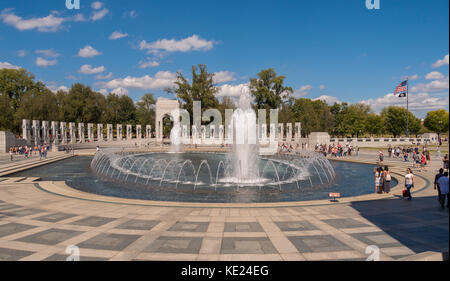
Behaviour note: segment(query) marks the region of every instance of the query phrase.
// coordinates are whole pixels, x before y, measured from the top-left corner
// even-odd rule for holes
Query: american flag
[[[394,94],[395,95],[399,94],[398,98],[399,97],[406,97],[407,91],[407,85],[408,81],[406,80],[402,82],[396,87]]]

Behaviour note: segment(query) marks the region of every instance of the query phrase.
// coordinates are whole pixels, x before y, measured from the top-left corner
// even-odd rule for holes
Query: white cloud
[[[157,61],[140,61],[139,64],[139,68],[143,69],[151,67],[156,67],[160,65]]]
[[[36,61],[36,65],[40,67],[45,67],[52,66],[57,64],[57,60],[48,60],[41,57],[37,57]]]
[[[130,94],[129,93],[129,91],[127,89],[119,87],[119,88],[114,89],[110,92],[117,95],[119,96],[126,95]]]
[[[69,88],[65,86],[58,86],[53,83],[49,83],[48,85],[47,83],[47,88],[53,92],[55,93],[59,91],[60,90],[67,92],[69,91]]]
[[[435,80],[429,83],[425,84],[421,83],[416,85],[411,88],[411,92],[433,92],[437,91],[448,90],[449,88],[449,78],[448,76],[440,80]]]
[[[409,79],[408,80],[410,81],[417,80],[420,76],[417,74],[416,74],[409,76],[405,75],[400,78],[403,80]]]
[[[449,63],[449,54],[448,54],[446,55],[445,55],[443,59],[440,59],[435,62],[432,66],[436,68],[439,67],[443,66],[444,65],[448,65]]]
[[[429,73],[428,73],[425,78],[428,80],[434,80],[443,79],[445,76],[441,73],[437,71],[433,71]]]
[[[108,94],[108,90],[106,89],[102,89],[98,90],[98,92],[104,95],[107,95]]]
[[[88,19],[84,17],[84,15],[80,13],[76,14],[76,15],[72,17],[72,20],[76,22],[83,22],[88,21]]]
[[[78,56],[86,58],[91,57],[97,56],[103,54],[92,47],[88,45],[85,46],[85,47],[79,50],[78,55]]]
[[[154,42],[148,43],[144,40],[140,42],[140,50],[148,50],[149,53],[156,53],[161,51],[170,52],[184,52],[193,51],[208,50],[212,49],[215,42],[213,41],[209,41],[202,39],[197,35],[192,35],[192,36],[181,40],[169,39],[171,40],[166,39],[162,39]]]
[[[341,103],[341,101],[336,97],[325,95],[323,95],[321,96],[312,100],[315,100],[313,101],[317,100],[321,100],[325,102],[329,105],[333,105],[335,103]]]
[[[109,12],[109,10],[105,8],[106,9],[103,9],[99,11],[93,13],[91,17],[92,22],[93,21],[96,21],[101,19],[106,16]]]
[[[100,80],[110,79],[113,75],[113,74],[111,71],[109,74],[105,75],[97,75],[95,78],[95,79]]]
[[[110,40],[115,40],[129,36],[128,35],[128,33],[123,33],[116,31],[114,31],[109,37]]]
[[[213,76],[214,83],[218,83],[217,84],[226,82],[235,81],[236,80],[234,72],[224,71],[214,72],[214,78]]]
[[[409,109],[412,111],[426,111],[438,109],[441,109],[448,105],[448,96],[445,98],[434,97],[427,93],[420,93],[416,94],[409,94]],[[382,97],[375,99],[371,99],[360,101],[363,103],[370,105],[375,112],[380,112],[384,107],[393,106],[399,106],[406,107],[406,98],[400,98],[392,93],[390,93]]]
[[[233,85],[226,84],[218,87],[219,89],[218,93],[215,95],[218,97],[226,97],[224,96],[231,97],[239,97],[244,91],[248,91],[249,90],[249,86],[248,83],[243,83],[245,84]]]
[[[320,84],[319,89],[322,90],[326,89],[326,86],[325,85],[321,85]]]
[[[302,97],[307,95],[309,91],[313,88],[311,85],[304,85],[299,88],[300,89],[295,90],[292,96],[296,98]]]
[[[165,71],[160,71],[155,74],[154,77],[147,75],[140,77],[135,77],[127,76],[129,77],[115,79],[108,82],[100,82],[96,83],[102,87],[110,89],[123,88],[127,89],[130,88],[147,90],[154,89],[162,89],[173,86],[173,82],[175,81],[176,77],[176,73]]]
[[[60,54],[51,49],[46,49],[48,50],[36,50],[35,53],[41,55],[48,57],[50,57],[55,58],[60,56]]]
[[[29,53],[25,50],[20,50],[18,51],[17,52],[18,56],[20,57],[24,57]]]
[[[137,14],[135,10],[133,10],[129,12],[129,16],[132,18],[136,18],[137,16]]]
[[[95,10],[101,9],[103,7],[103,3],[98,1],[95,1],[97,2],[93,2],[91,5],[91,8]]]
[[[58,16],[56,13],[52,13],[45,17],[39,18],[34,17],[29,19],[24,19],[21,17],[16,15],[13,11],[15,9],[4,9],[0,14],[0,19],[6,24],[13,26],[20,31],[37,29],[38,31],[45,32],[54,32],[60,29],[63,23],[66,19]]]
[[[7,62],[1,62],[0,60],[0,69],[20,69],[20,67],[13,65]]]
[[[92,66],[88,64],[82,65],[79,71],[81,73],[89,75],[94,74],[100,73],[106,70],[107,69],[103,66],[101,66],[94,68],[92,68]]]

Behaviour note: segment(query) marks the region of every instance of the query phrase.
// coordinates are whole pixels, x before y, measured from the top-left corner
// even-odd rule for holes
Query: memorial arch
[[[170,116],[173,111],[180,108],[179,103],[177,100],[171,100],[164,98],[158,98],[156,105],[155,124],[156,138],[159,143],[163,140],[163,118],[168,116],[166,115]]]

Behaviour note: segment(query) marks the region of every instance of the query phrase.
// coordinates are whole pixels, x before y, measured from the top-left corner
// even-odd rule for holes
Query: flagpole
[[[407,99],[407,110],[406,114],[407,116],[406,133],[406,137],[409,138],[409,91],[408,76],[406,79],[407,84],[406,82],[406,85],[407,89],[406,93]]]

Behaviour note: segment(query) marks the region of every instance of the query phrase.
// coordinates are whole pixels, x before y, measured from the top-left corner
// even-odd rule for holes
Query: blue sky
[[[80,0],[80,10],[67,10],[64,0],[35,1],[29,0],[2,0],[0,6],[0,68],[24,67],[53,90],[70,86],[76,82],[83,82],[104,93],[113,92],[130,95],[136,101],[146,92],[170,98],[162,89],[171,85],[176,71],[180,71],[190,78],[191,65],[206,64],[210,72],[215,72],[221,96],[239,94],[242,87],[262,69],[273,67],[279,75],[286,75],[286,85],[294,87],[296,97],[320,98],[328,101],[367,102],[377,111],[388,104],[404,105],[406,101],[390,94],[405,75],[410,76],[410,109],[418,115],[423,117],[429,109],[448,108],[449,1],[380,0],[380,10],[367,10],[364,0],[268,1],[264,0],[222,1],[144,1],[106,0],[98,1]]]

